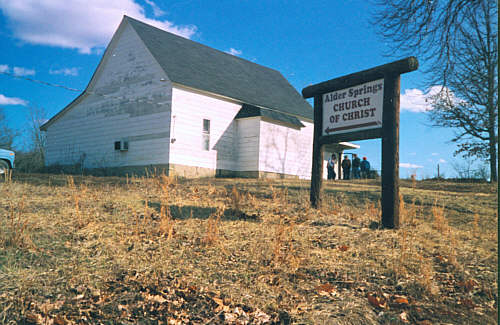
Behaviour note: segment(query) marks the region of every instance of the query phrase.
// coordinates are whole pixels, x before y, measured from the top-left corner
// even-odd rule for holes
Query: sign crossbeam
[[[407,58],[389,63],[369,69],[358,72],[309,86],[303,89],[302,92],[304,98],[311,98],[318,94],[322,94],[339,89],[347,88],[366,82],[382,78],[387,75],[394,74],[398,75],[413,71],[418,68],[418,60],[414,57]]]
[[[318,208],[321,204],[323,145],[345,141],[353,141],[378,138],[382,138],[382,225],[387,228],[399,228],[399,117],[400,75],[418,69],[418,61],[414,56],[404,59],[306,87],[302,90],[303,98],[309,98],[314,97],[314,134],[310,200],[313,207]]]

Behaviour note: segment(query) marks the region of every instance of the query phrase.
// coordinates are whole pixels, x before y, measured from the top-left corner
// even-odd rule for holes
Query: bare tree
[[[25,126],[23,129],[23,135],[24,144],[23,149],[19,149],[16,153],[16,169],[19,171],[29,173],[41,171],[44,167],[45,149],[46,139],[45,134],[41,132],[40,127],[46,120],[46,114],[44,109],[36,106],[27,106],[27,117]]]
[[[35,107],[31,106],[29,109],[29,133],[32,143],[32,149],[39,157],[43,166],[45,154],[46,140],[46,135],[39,129],[47,120],[47,115],[44,109],[40,107]]]
[[[0,113],[0,148],[7,149],[12,149],[13,143],[15,139],[19,134],[18,132],[9,127],[9,126],[5,117],[5,115],[1,110]]]
[[[459,144],[455,154],[489,160],[490,166],[491,181],[497,181],[497,147],[498,81],[497,67],[498,61],[497,43],[498,29],[497,20],[498,10],[496,0],[376,0],[379,7],[373,18],[382,37],[391,40],[389,53],[418,55],[424,64],[428,85],[442,85],[441,92],[432,99],[433,109],[429,111],[429,119],[434,127],[454,127],[457,131],[452,141]]]
[[[46,138],[44,133],[40,130],[40,126],[46,121],[46,113],[44,109],[40,107],[30,106],[28,108],[28,118],[26,130],[26,139],[28,142],[28,151],[22,152],[18,152],[17,161],[17,169],[24,172],[38,172],[43,168],[45,156]]]

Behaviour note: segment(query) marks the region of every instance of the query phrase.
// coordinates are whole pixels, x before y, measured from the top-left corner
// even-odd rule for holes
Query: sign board
[[[399,116],[400,94],[400,75],[418,69],[418,61],[414,56],[404,59],[306,87],[302,90],[303,98],[309,98],[314,97],[314,130],[310,199],[312,207],[319,208],[321,201],[322,168],[323,158],[323,145],[345,141],[351,141],[378,138],[382,138],[382,189],[381,193],[382,209],[381,225],[386,228],[399,228]]]
[[[379,79],[374,81],[369,82],[352,87],[323,94],[323,121],[322,134],[323,136],[364,130],[382,127],[383,101],[384,79]]]

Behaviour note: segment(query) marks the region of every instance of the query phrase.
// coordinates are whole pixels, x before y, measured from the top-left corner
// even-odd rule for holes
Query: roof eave
[[[272,111],[283,114],[286,114],[297,118],[302,121],[313,123],[313,120],[309,118],[291,113],[284,113],[283,111],[273,108],[266,107],[246,101],[239,99],[233,98],[204,90],[199,89],[184,85],[178,82],[172,81],[172,86],[175,87],[198,93],[220,99],[229,101],[233,103],[236,103],[241,105],[246,104],[257,107],[262,109],[266,109]]]

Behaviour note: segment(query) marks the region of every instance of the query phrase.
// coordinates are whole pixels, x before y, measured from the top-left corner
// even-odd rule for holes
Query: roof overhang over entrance
[[[324,147],[324,151],[330,152],[332,153],[336,152],[336,153],[351,149],[358,149],[361,147],[358,145],[347,142],[341,142],[339,143],[325,144]]]

